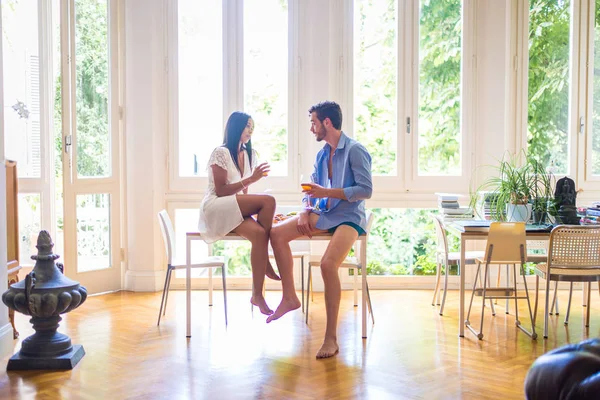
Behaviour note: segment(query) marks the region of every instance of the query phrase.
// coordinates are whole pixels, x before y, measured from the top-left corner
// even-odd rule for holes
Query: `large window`
[[[29,257],[37,252],[35,248],[38,233],[41,228],[54,232],[51,222],[51,191],[52,179],[50,170],[51,162],[47,147],[50,141],[48,137],[50,130],[48,106],[43,95],[48,93],[51,82],[45,80],[45,62],[41,55],[43,50],[49,43],[49,38],[44,37],[41,21],[50,24],[49,4],[36,1],[18,0],[2,0],[0,4],[2,11],[3,86],[4,106],[5,158],[16,161],[19,190],[19,231],[20,263],[25,266],[33,265],[34,261]],[[57,5],[57,0],[51,3]]]
[[[288,10],[287,1],[275,0],[253,0],[244,2],[244,52],[243,56],[244,74],[244,111],[251,115],[255,123],[255,128],[252,140],[253,146],[257,151],[261,160],[268,161],[271,166],[271,175],[287,176],[288,162]]]
[[[85,0],[74,0],[75,24],[75,53],[76,67],[75,76],[76,104],[77,178],[102,178],[111,176],[111,155],[109,95],[110,91],[109,67],[108,0],[97,1]]]
[[[173,18],[172,22],[176,24],[171,41],[171,64],[174,70],[171,101],[173,121],[172,126],[175,142],[173,158],[177,165],[176,174],[172,176],[175,187],[187,177],[207,177],[207,163],[212,150],[222,143],[225,123],[232,111],[243,111],[251,115],[256,125],[252,139],[253,147],[258,153],[261,161],[268,161],[271,165],[271,176],[289,177],[290,130],[289,101],[290,96],[289,29],[290,10],[287,0],[259,0],[237,1],[215,0],[204,1],[188,0],[171,0]],[[189,190],[189,184],[185,183],[178,187]],[[203,184],[197,183],[196,190],[202,190]]]
[[[592,137],[587,141],[589,163],[587,168],[589,168],[588,173],[596,178],[600,178],[600,4],[596,4],[594,19],[593,64],[593,73],[592,77],[593,81],[593,88],[592,93],[593,99],[592,108],[592,127],[591,132]]]
[[[539,160],[556,174],[565,175],[572,173],[570,168],[569,111],[571,33],[571,5],[569,0],[530,0],[529,17],[529,61],[528,84],[528,134],[527,138],[528,154]]]
[[[397,148],[398,126],[397,122],[398,102],[397,94],[398,76],[398,40],[397,1],[380,1],[356,0],[354,7],[354,127],[356,139],[364,144],[373,158],[373,175],[397,175]]]
[[[419,89],[418,112],[418,175],[461,175],[461,144],[462,140],[460,120],[461,96],[461,72],[462,0],[420,0],[419,37]]]
[[[199,1],[195,0],[177,0],[177,60],[178,92],[177,101],[178,113],[176,114],[179,140],[178,146],[179,176],[206,176],[206,165],[213,149],[222,143],[224,126],[223,119],[223,31],[222,0]]]
[[[461,122],[463,27],[462,11],[463,3],[459,0],[436,0],[400,2],[396,0],[375,1],[355,0],[353,28],[353,124],[355,137],[366,146],[373,157],[373,173],[377,176],[394,176],[399,187],[439,188],[452,183],[455,191],[459,181],[464,184],[467,180],[463,158],[463,127]],[[399,12],[400,5],[405,12]]]
[[[6,137],[5,148],[6,158],[17,161],[17,173],[20,178],[41,178],[40,74],[40,67],[38,19],[38,1],[5,0],[1,2],[2,10],[2,24],[4,87],[4,118]]]

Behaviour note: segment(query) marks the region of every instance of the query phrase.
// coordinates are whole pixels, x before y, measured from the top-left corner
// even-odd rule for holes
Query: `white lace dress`
[[[244,175],[242,176],[236,167],[228,149],[224,147],[217,147],[211,155],[207,166],[208,174],[208,186],[206,194],[200,206],[199,230],[205,242],[210,243],[214,242],[220,239],[230,232],[243,222],[243,218],[237,202],[236,195],[217,197],[215,189],[214,177],[211,166],[216,165],[227,171],[227,184],[235,183],[252,175],[252,171],[258,163],[258,158],[256,153],[253,149],[252,164],[251,169],[247,155],[244,158]],[[242,194],[241,190],[238,194]]]

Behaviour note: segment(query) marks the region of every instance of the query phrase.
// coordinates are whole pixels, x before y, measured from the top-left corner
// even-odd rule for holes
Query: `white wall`
[[[163,245],[156,213],[165,207],[164,199],[166,187],[167,171],[167,99],[165,83],[166,71],[164,36],[166,14],[163,0],[128,0],[125,4],[125,36],[124,40],[125,68],[125,102],[124,115],[125,123],[126,181],[125,187],[126,199],[125,211],[127,228],[126,242],[127,264],[126,262],[125,286],[126,290],[149,291],[161,290],[164,277],[163,268]]]

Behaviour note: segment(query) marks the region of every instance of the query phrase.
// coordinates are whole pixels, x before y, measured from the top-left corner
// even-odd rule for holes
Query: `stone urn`
[[[38,236],[37,244],[38,254],[30,257],[36,261],[35,267],[23,280],[12,285],[2,296],[3,303],[10,308],[26,315],[30,315],[35,333],[23,340],[21,350],[10,358],[7,370],[52,369],[72,369],[81,359],[85,353],[82,345],[72,345],[71,340],[67,335],[57,332],[61,319],[60,315],[71,311],[80,306],[87,298],[87,290],[77,282],[69,279],[56,267],[55,260],[60,257],[52,252],[54,244],[48,232],[43,229]]]

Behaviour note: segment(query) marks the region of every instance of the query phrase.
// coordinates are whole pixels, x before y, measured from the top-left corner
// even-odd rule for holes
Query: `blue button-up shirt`
[[[328,163],[332,148],[328,143],[321,149],[317,155],[312,176],[312,181],[326,188],[342,188],[347,200],[330,198],[311,199],[312,206],[318,203],[319,211],[314,211],[321,214],[315,227],[324,231],[345,222],[351,222],[357,224],[366,231],[367,225],[364,199],[371,198],[372,192],[371,156],[363,145],[347,136],[342,132],[339,142],[333,153],[331,183],[329,179],[329,167]],[[307,202],[309,198],[305,196],[302,202]]]

